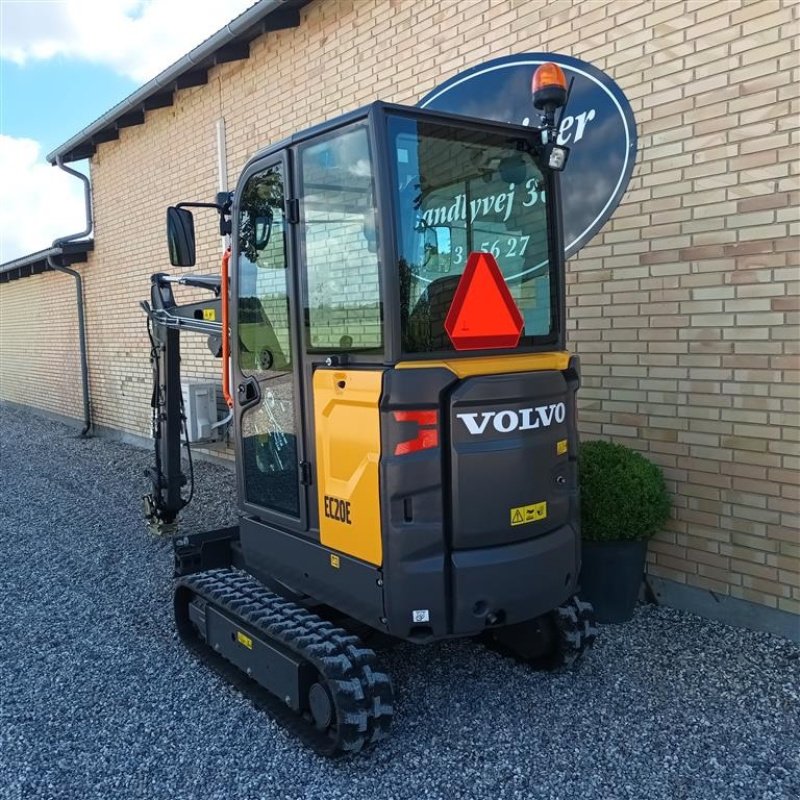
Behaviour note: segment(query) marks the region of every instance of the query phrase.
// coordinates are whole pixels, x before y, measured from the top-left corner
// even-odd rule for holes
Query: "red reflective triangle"
[[[469,256],[462,276],[457,287],[445,321],[445,328],[456,350],[503,348],[517,347],[524,324],[522,316],[510,292],[494,256],[483,252],[472,252]]]

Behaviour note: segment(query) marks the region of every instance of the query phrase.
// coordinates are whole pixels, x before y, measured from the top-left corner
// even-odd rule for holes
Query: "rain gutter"
[[[59,155],[56,162],[58,167],[64,171],[80,179],[84,185],[84,198],[86,226],[82,231],[55,239],[52,244],[52,250],[48,252],[47,262],[51,269],[70,275],[75,280],[81,373],[84,425],[80,435],[85,438],[91,428],[91,418],[89,388],[88,363],[87,357],[84,306],[82,279],[79,272],[69,267],[58,264],[54,257],[54,251],[61,252],[62,245],[89,235],[92,230],[91,188],[89,178],[81,173],[63,164]]]
[[[240,37],[274,11],[285,9],[287,13],[295,14],[300,3],[295,0],[260,0],[202,43],[92,123],[49,154],[46,159],[52,164],[57,164],[59,157],[65,161],[74,161],[87,156],[76,156],[72,152],[88,143],[94,145],[93,138],[105,129],[123,127],[121,119],[128,115],[142,115],[147,106],[146,101],[155,95],[173,92],[175,88],[181,88],[179,79],[188,72],[211,65],[216,51]],[[267,30],[266,24],[261,30],[254,30],[254,36]]]

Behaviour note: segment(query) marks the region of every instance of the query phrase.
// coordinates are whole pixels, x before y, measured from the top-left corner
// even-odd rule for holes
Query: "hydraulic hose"
[[[234,401],[230,391],[230,347],[229,324],[229,263],[231,251],[229,246],[222,255],[221,272],[221,301],[222,349],[222,381],[223,395],[228,408],[233,409]]]

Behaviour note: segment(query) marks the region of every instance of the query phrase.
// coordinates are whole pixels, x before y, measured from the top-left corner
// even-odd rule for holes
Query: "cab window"
[[[299,153],[301,191],[300,202],[300,237],[305,281],[304,292],[306,344],[311,352],[380,352],[383,345],[378,249],[379,236],[374,190],[372,159],[366,124],[361,123],[348,127],[325,139],[301,147]]]
[[[390,155],[394,170],[396,219],[403,351],[410,353],[453,351],[454,347],[445,330],[444,323],[470,252],[490,252],[495,258],[525,322],[520,347],[543,344],[554,339],[555,281],[549,251],[545,181],[527,143],[517,136],[397,117],[389,118]]]

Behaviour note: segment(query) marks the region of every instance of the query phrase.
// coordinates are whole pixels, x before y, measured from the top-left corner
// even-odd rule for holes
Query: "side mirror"
[[[273,214],[271,208],[266,208],[264,215],[255,217],[254,222],[254,242],[256,250],[263,250],[269,242],[271,236],[273,220]]]
[[[363,229],[363,235],[366,242],[368,252],[373,253],[377,253],[377,235],[375,215],[374,211],[370,210],[364,213]]]
[[[498,166],[498,172],[502,180],[507,183],[520,184],[524,183],[528,177],[526,164],[521,155],[516,155],[502,159]]]
[[[174,266],[194,266],[196,259],[196,252],[193,216],[191,212],[183,208],[169,207],[167,211],[167,228],[170,263]]]
[[[451,256],[452,252],[451,235],[451,229],[447,226],[429,226],[424,228],[423,235],[423,266],[428,272],[449,273],[451,268]]]

